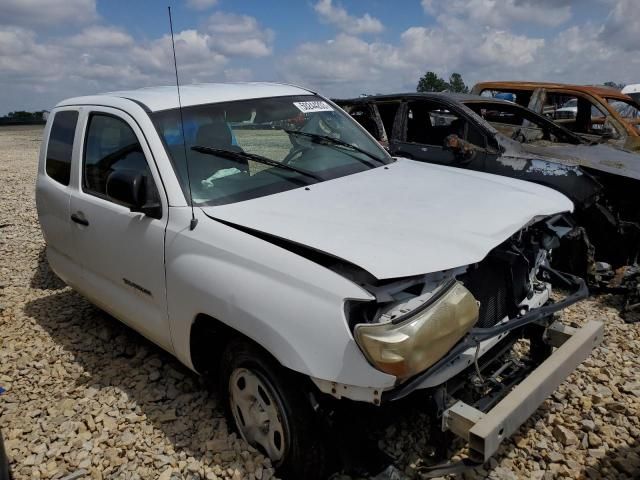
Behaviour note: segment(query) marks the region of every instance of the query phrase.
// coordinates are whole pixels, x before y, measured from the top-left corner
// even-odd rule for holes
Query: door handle
[[[89,221],[84,218],[81,213],[75,213],[71,215],[71,220],[74,222],[84,226],[89,226]]]

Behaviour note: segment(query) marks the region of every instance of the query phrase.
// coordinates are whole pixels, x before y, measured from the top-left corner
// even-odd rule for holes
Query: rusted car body
[[[577,207],[573,217],[577,225],[555,252],[556,265],[588,278],[592,286],[620,287],[625,283],[635,288],[635,280],[628,277],[636,271],[626,266],[636,264],[640,246],[640,207],[637,200],[640,190],[640,163],[636,154],[609,145],[590,143],[545,117],[509,101],[479,96],[435,93],[411,93],[406,94],[374,96],[336,101],[395,156],[501,175],[538,183],[559,191],[569,197]]]
[[[590,86],[537,82],[507,82],[498,81],[477,83],[472,90],[472,94],[491,96],[498,94],[513,94],[515,102],[547,116],[577,134],[591,141],[604,142],[633,151],[640,151],[640,105],[632,98],[615,89],[603,86]]]

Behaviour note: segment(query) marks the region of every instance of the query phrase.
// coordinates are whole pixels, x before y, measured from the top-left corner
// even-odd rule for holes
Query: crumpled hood
[[[390,165],[293,190],[228,205],[205,207],[204,212],[212,218],[265,233],[316,249],[355,264],[381,279],[418,275],[475,263],[481,260],[494,248],[535,218],[573,210],[573,205],[568,198],[551,189],[531,183],[478,172],[399,159]]]
[[[635,179],[640,179],[640,154],[632,152],[604,144],[593,145],[583,144],[577,145],[548,143],[542,144],[522,144],[511,140],[507,143],[503,140],[503,144],[506,148],[505,156],[517,156],[529,159],[536,159],[545,160],[571,166],[582,166]]]

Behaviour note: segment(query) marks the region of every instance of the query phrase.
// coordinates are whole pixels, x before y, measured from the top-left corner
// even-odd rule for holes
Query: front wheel
[[[248,342],[234,341],[227,348],[222,358],[220,373],[220,389],[226,401],[228,416],[243,439],[269,457],[282,478],[300,479],[325,479],[326,458],[322,432],[318,420],[295,375],[283,368],[270,356]]]

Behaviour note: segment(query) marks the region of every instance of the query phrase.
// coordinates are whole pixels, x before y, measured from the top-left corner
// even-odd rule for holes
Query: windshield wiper
[[[200,153],[213,155],[235,161],[250,160],[263,164],[284,169],[298,173],[314,179],[320,182],[325,180],[314,173],[304,170],[258,155],[246,152],[237,152],[223,149],[201,146],[192,146],[191,150],[196,151]]]
[[[327,136],[295,130],[284,129],[285,132],[289,134],[304,136],[310,138],[316,143],[328,145],[335,145],[345,147],[361,153],[382,164],[387,164],[384,160],[369,152],[357,146],[347,142]],[[352,157],[371,167],[375,167],[375,165],[362,159],[356,157]]]

